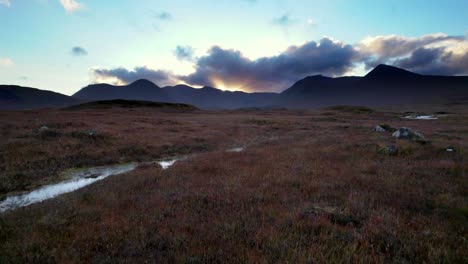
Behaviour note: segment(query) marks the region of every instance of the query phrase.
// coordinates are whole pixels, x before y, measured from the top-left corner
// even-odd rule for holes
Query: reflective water
[[[119,165],[104,167],[91,168],[79,172],[73,173],[71,179],[66,181],[41,187],[38,189],[21,195],[11,196],[0,202],[0,212],[3,212],[36,203],[59,196],[59,195],[72,192],[96,182],[104,179],[110,176],[121,174],[134,170],[137,166],[136,162],[131,164]]]

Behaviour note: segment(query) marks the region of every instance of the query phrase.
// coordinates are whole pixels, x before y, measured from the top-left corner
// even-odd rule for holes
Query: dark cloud
[[[423,74],[442,75],[451,75],[468,74],[468,51],[464,54],[458,54],[451,52],[447,52],[446,48],[419,48],[412,53],[409,57],[396,60],[393,64],[398,67],[404,68],[416,72]]]
[[[371,37],[360,42],[357,47],[360,51],[362,61],[366,63],[366,68],[370,69],[379,64],[392,64],[394,60],[410,55],[418,49],[444,42],[455,42],[464,41],[465,38],[461,36],[450,36],[443,34],[431,34],[418,37],[413,37],[413,38],[395,35]]]
[[[185,61],[192,61],[195,59],[194,54],[195,51],[193,47],[187,45],[183,46],[182,45],[178,45],[174,51],[174,54],[178,60]]]
[[[430,49],[422,48],[418,48],[412,53],[410,57],[396,60],[394,64],[400,67],[407,69],[424,68],[428,65],[432,64],[437,63],[442,54],[443,54],[444,50],[443,48],[434,48]]]
[[[415,38],[409,38],[398,36],[392,36],[369,38],[355,45],[350,45],[327,38],[323,38],[319,42],[311,41],[299,46],[292,46],[276,56],[264,57],[253,60],[243,55],[240,51],[214,46],[208,50],[207,54],[201,57],[194,58],[193,49],[189,46],[178,46],[173,53],[181,60],[193,59],[195,71],[188,75],[178,76],[166,71],[149,69],[145,67],[139,67],[130,71],[123,68],[107,70],[94,70],[95,79],[113,79],[125,84],[141,78],[149,79],[160,85],[171,84],[176,84],[182,81],[191,85],[204,86],[251,91],[282,91],[298,80],[310,75],[319,74],[330,76],[341,76],[353,70],[356,66],[363,63],[369,66],[384,63],[403,68],[423,74],[444,75],[468,75],[468,40],[463,37],[434,34]]]
[[[199,58],[196,64],[196,72],[187,76],[180,76],[181,79],[190,84],[195,85],[201,85],[216,86],[220,84],[228,88],[240,88],[251,91],[256,90],[281,91],[293,82],[308,75],[317,74],[325,74],[334,76],[343,74],[351,69],[356,52],[352,46],[333,41],[327,38],[323,38],[319,43],[313,41],[300,46],[292,46],[278,56],[260,58],[256,60],[251,60],[243,56],[240,51],[222,49],[221,47],[215,46],[210,49],[207,55]]]
[[[128,84],[140,79],[146,79],[151,81],[157,84],[162,86],[166,85],[170,85],[174,83],[174,78],[173,74],[167,71],[161,70],[153,70],[146,67],[135,67],[132,71],[124,68],[106,69],[92,69],[92,75],[95,82],[105,82],[117,84]]]
[[[464,36],[451,36],[439,33],[410,38],[396,35],[372,37],[362,41],[356,46],[360,53],[358,62],[364,62],[367,69],[370,69],[381,63],[392,65],[423,74],[444,75],[453,75],[468,74],[468,39]]]
[[[77,56],[84,56],[88,55],[88,52],[83,48],[78,46],[74,46],[76,47],[73,47],[71,51],[72,55]]]

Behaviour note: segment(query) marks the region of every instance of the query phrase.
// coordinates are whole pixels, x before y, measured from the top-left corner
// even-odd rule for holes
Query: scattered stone
[[[41,139],[45,139],[54,138],[58,136],[60,134],[57,131],[53,130],[46,126],[42,126],[37,130],[37,134]]]
[[[46,126],[43,126],[38,129],[38,133],[44,133],[51,130],[50,129],[50,128]]]
[[[91,137],[93,137],[97,135],[97,131],[95,130],[89,130],[85,132]]]
[[[391,146],[388,146],[382,149],[382,152],[389,155],[394,156],[392,155],[396,155],[400,152],[399,151],[398,147],[394,145],[389,145]]]
[[[381,124],[379,125],[387,131],[389,132],[393,132],[392,133],[396,131],[397,129],[394,128],[387,124]]]
[[[374,131],[379,132],[395,132],[396,130],[396,129],[387,124],[379,124],[381,125],[377,125],[374,129]]]
[[[392,135],[394,137],[400,139],[405,139],[415,141],[424,141],[427,143],[424,136],[421,133],[417,132],[405,127],[402,127],[394,132]]]
[[[450,146],[451,147],[446,148],[446,151],[449,152],[456,152],[456,149],[455,148]]]
[[[387,130],[381,126],[379,125],[375,127],[374,130],[376,132],[387,132]]]
[[[88,175],[87,173],[84,177],[84,178],[89,179],[94,179],[99,177],[100,176],[102,175],[98,173],[89,173]]]

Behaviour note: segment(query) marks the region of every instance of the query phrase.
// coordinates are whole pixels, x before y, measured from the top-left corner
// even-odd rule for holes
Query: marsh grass
[[[119,120],[110,114],[105,120],[115,123],[103,125],[99,112],[85,118],[69,113],[67,119],[79,118],[85,124],[80,130],[95,129],[109,136],[105,144],[96,144],[69,138],[71,127],[61,128],[62,138],[43,144],[37,139],[30,139],[34,144],[17,143],[14,134],[2,142],[2,150],[17,155],[17,159],[8,159],[1,161],[12,173],[40,157],[65,161],[63,152],[50,151],[65,144],[71,145],[70,154],[89,149],[89,157],[81,156],[82,163],[104,162],[96,152],[115,163],[125,155],[127,160],[156,155],[173,155],[179,153],[196,153],[167,170],[154,165],[143,166],[134,172],[109,178],[80,190],[45,202],[0,215],[0,263],[86,262],[109,263],[129,262],[186,263],[410,263],[467,263],[467,180],[468,166],[466,160],[467,138],[456,131],[468,129],[468,124],[453,123],[449,120],[438,120],[432,123],[413,121],[396,121],[393,116],[376,113],[360,115],[336,112],[335,118],[348,121],[345,130],[342,124],[313,121],[324,116],[321,112],[292,113],[281,111],[273,113],[225,112],[176,115],[141,112],[120,112],[119,119],[131,120],[138,119],[149,127],[121,126]],[[429,145],[394,139],[387,133],[376,133],[371,130],[379,123],[390,123],[396,127],[408,126],[422,132],[429,138],[443,130],[448,135],[461,135],[462,139],[438,137]],[[379,154],[379,147],[395,144],[403,151],[398,155],[392,156]],[[231,146],[240,144],[249,146],[242,152],[226,152]],[[28,114],[15,118],[11,125],[21,127]],[[441,151],[449,144],[457,147],[456,154]],[[61,123],[51,113],[42,113],[42,118]],[[12,177],[12,182],[33,183],[33,179],[23,180]],[[168,130],[174,126],[185,132],[174,134]],[[62,167],[70,167],[75,161],[69,161]],[[171,122],[161,124],[160,120],[175,120]],[[8,144],[21,144],[13,148]]]

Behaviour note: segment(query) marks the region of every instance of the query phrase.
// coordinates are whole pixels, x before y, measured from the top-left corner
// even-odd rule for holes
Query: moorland
[[[436,119],[419,120],[402,117],[424,113],[411,113],[401,109],[372,109],[364,107],[331,107],[314,110],[254,109],[208,111],[185,106],[174,109],[142,105],[137,107],[85,107],[31,111],[0,111],[0,201],[11,195],[29,191],[64,180],[64,170],[137,162],[142,164],[133,171],[110,177],[73,192],[25,207],[0,213],[0,263],[74,263],[89,262],[108,263],[153,261],[159,263],[246,263],[306,263],[310,262],[359,263],[466,263],[468,203],[467,159],[468,143],[468,113],[460,107],[436,113],[438,108],[426,108],[424,114],[434,115]],[[424,135],[424,140],[399,139],[392,136],[393,130],[407,127]],[[170,168],[164,170],[157,164],[147,162],[184,156]],[[377,125],[385,128],[384,132],[374,131]]]

